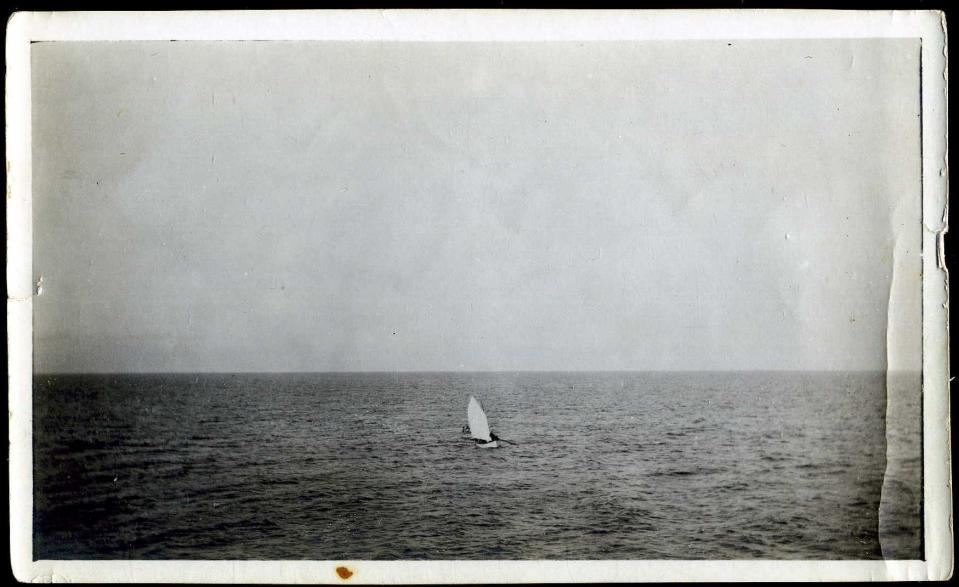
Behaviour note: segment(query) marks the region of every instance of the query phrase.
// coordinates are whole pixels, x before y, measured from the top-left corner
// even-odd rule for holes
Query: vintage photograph
[[[568,41],[238,40],[41,41],[29,45],[32,196],[31,551],[33,561],[541,561],[653,560],[868,561],[925,559],[923,432],[923,233],[922,42],[908,37]]]

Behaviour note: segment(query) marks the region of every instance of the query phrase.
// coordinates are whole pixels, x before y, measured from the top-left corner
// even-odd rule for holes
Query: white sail
[[[486,416],[479,402],[472,396],[470,396],[468,407],[468,422],[471,435],[474,439],[482,440],[487,442],[491,442],[490,430]]]

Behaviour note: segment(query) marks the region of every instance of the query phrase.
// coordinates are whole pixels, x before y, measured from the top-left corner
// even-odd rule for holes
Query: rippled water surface
[[[885,373],[726,373],[474,373],[36,376],[34,397],[35,505],[35,558],[348,559],[587,559],[914,558],[920,555],[919,375],[895,379],[887,398]],[[494,431],[517,445],[485,451],[460,437],[470,393],[484,401]]]

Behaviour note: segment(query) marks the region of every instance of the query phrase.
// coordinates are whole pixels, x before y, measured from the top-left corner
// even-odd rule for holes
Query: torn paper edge
[[[276,583],[476,583],[779,580],[916,580],[949,578],[953,568],[948,378],[947,279],[941,255],[947,208],[945,19],[939,12],[730,11],[485,11],[378,11],[326,11],[121,13],[18,13],[9,20],[7,32],[7,240],[11,562],[15,576],[22,581]],[[441,42],[827,38],[877,38],[881,37],[922,38],[922,236],[924,516],[925,561],[212,561],[32,561],[32,307],[33,303],[30,140],[30,41],[50,40],[381,40]],[[353,574],[346,580],[335,569],[345,566]]]
[[[928,578],[943,579],[951,577],[954,568],[951,457],[948,334],[948,275],[944,260],[944,236],[948,229],[947,90],[947,29],[944,15],[938,14],[935,31],[930,22],[928,34],[922,34],[922,205],[922,259],[923,439],[923,475],[925,556],[928,562]]]

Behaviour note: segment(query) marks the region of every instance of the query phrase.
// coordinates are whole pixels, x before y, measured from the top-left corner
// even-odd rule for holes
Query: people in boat
[[[475,439],[478,444],[484,444],[500,440],[500,438],[491,431],[490,434],[490,441],[485,441],[481,439]],[[462,431],[465,435],[470,433],[470,429],[468,425],[462,427]]]
[[[477,444],[487,444],[498,441],[501,439],[499,437],[495,435],[495,433],[490,432],[490,440],[488,441],[481,439],[474,439]]]

